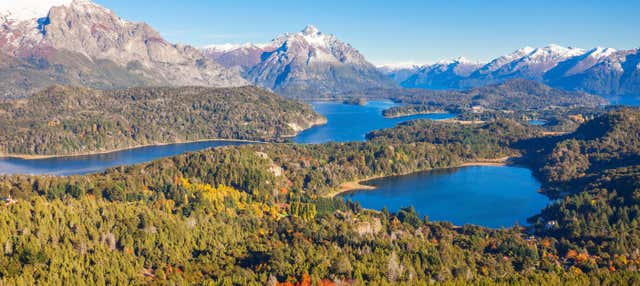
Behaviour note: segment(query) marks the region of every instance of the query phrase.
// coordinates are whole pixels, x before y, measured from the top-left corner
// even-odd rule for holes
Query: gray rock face
[[[101,61],[108,62],[120,68],[120,72],[139,79],[147,85],[166,85],[239,86],[248,84],[237,71],[227,69],[206,57],[199,50],[189,46],[171,44],[162,38],[159,33],[145,23],[134,23],[121,19],[110,10],[86,0],[75,0],[69,4],[53,7],[42,18],[25,20],[13,20],[8,16],[0,17],[0,51],[8,56],[27,61],[35,60],[52,62],[63,67],[75,67],[80,60],[88,62],[87,71],[93,70],[96,62]],[[121,84],[111,84],[108,76],[87,75],[106,86]],[[51,56],[62,51],[77,55],[63,61]],[[59,83],[67,83],[63,80]]]
[[[214,60],[220,64],[228,68],[238,68],[241,72],[245,72],[262,61],[261,54],[273,51],[278,48],[270,44],[260,45],[259,45],[249,43],[241,45],[231,45],[209,46],[202,49],[203,53],[208,57]]]
[[[504,56],[495,59],[484,65],[461,65],[454,61],[447,65],[439,64],[423,66],[410,75],[397,82],[404,87],[413,88],[442,89],[465,89],[503,82],[507,80],[519,78],[537,81],[548,84],[553,87],[587,92],[606,96],[627,95],[636,95],[640,92],[639,65],[638,49],[621,51],[609,48],[596,48],[588,50],[551,45],[543,48],[535,48],[526,47]],[[462,73],[460,67],[464,69]]]
[[[245,78],[255,84],[278,92],[291,97],[306,98],[329,97],[333,95],[359,91],[368,88],[382,87],[386,88],[396,86],[394,82],[385,76],[370,63],[354,48],[338,39],[333,35],[326,35],[313,26],[307,26],[303,31],[296,33],[289,33],[276,37],[271,43],[263,45],[245,45],[234,48],[211,47],[204,52],[217,60],[224,59],[227,66],[236,66],[243,70]]]

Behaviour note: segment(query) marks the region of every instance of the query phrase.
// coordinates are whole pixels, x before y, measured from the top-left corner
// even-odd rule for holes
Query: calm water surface
[[[416,115],[397,118],[385,118],[382,114],[383,110],[396,105],[390,101],[371,101],[366,106],[350,105],[333,102],[316,102],[312,103],[315,110],[327,117],[328,121],[326,125],[318,126],[301,132],[294,140],[297,143],[310,143],[343,142],[364,141],[366,134],[372,131],[392,127],[400,123],[416,119],[428,119],[439,120],[452,118],[456,115],[446,113],[440,114],[432,114]]]
[[[131,165],[146,162],[165,157],[173,156],[187,152],[228,145],[236,145],[247,144],[243,142],[223,141],[207,141],[203,142],[198,142],[157,146],[152,146],[114,152],[105,154],[51,158],[47,159],[28,160],[13,158],[0,158],[0,174],[35,174],[62,175],[87,174],[102,171],[108,168],[123,165]]]
[[[137,164],[180,154],[219,146],[244,144],[240,142],[218,141],[200,142],[146,147],[104,154],[32,160],[27,160],[11,158],[0,158],[0,174],[35,174],[64,175],[83,174],[99,172],[111,167]],[[328,118],[328,123],[323,126],[313,128],[302,133],[293,140],[299,143],[321,143],[329,141],[343,142],[364,140],[365,134],[373,130],[391,127],[401,122],[419,118],[443,119],[453,117],[453,115],[445,114],[419,115],[393,119],[387,119],[382,116],[382,110],[395,105],[392,101],[373,101],[365,106],[350,105],[339,103],[312,103],[315,109]]]
[[[543,120],[529,120],[528,123],[532,125],[541,126],[547,124],[547,121]]]
[[[421,216],[428,216],[431,221],[449,221],[457,225],[474,224],[497,228],[504,226],[509,227],[517,223],[525,226],[527,218],[539,212],[548,203],[548,199],[536,191],[540,188],[540,183],[533,177],[531,171],[525,168],[517,167],[474,166],[470,167],[429,171],[403,176],[385,178],[370,181],[365,184],[377,186],[376,190],[357,191],[343,195],[344,198],[359,202],[365,208],[381,210],[385,207],[392,212],[404,207],[413,206]]]
[[[546,198],[536,192],[540,186],[527,169],[512,167],[470,167],[464,168],[428,172],[399,177],[388,178],[370,182],[380,187],[374,191],[356,192],[344,196],[358,201],[366,208],[381,209],[385,206],[394,211],[402,207],[413,206],[423,215],[427,215],[433,220],[446,220],[458,224],[472,223],[492,227],[511,226],[516,222],[524,224],[527,217],[538,212],[547,202]],[[227,145],[236,145],[247,144],[242,142],[210,141],[146,147],[104,154],[32,160],[9,158],[0,158],[0,174],[39,174],[62,175],[84,174],[99,172],[111,167],[137,164],[192,151]],[[337,142],[364,141],[366,133],[375,130],[392,127],[402,122],[420,118],[439,120],[455,117],[451,114],[437,114],[419,115],[390,119],[382,117],[382,111],[395,105],[390,101],[373,101],[365,106],[352,105],[330,102],[313,102],[314,109],[328,118],[328,124],[304,131],[295,138],[294,142],[309,144],[333,141]]]

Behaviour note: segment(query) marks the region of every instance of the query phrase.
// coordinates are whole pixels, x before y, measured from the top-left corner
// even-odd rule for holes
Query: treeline
[[[388,90],[380,89],[371,89],[360,94],[354,94],[353,97],[364,96],[371,98],[389,98],[401,103],[409,105],[420,105],[429,106],[434,109],[442,109],[450,111],[458,111],[468,109],[477,106],[487,109],[498,110],[529,110],[550,108],[591,107],[597,107],[607,104],[607,101],[600,97],[584,93],[567,91],[553,88],[538,82],[521,79],[514,79],[497,84],[462,91],[454,90],[401,89]]]
[[[431,223],[419,218],[410,209],[401,211],[396,215],[363,211],[338,199],[325,204],[323,200],[314,201],[317,206],[332,205],[331,212],[317,215],[311,220],[291,215],[290,207],[271,205],[275,215],[260,208],[261,203],[242,204],[233,199],[230,191],[221,210],[216,210],[213,203],[197,193],[186,198],[198,207],[188,215],[172,211],[170,202],[152,204],[144,201],[130,202],[111,202],[89,196],[78,199],[46,199],[40,196],[5,207],[0,207],[1,224],[3,252],[0,258],[0,282],[10,285],[29,285],[192,284],[235,285],[339,285],[336,283],[390,285],[412,285],[426,283],[453,285],[477,284],[490,285],[537,285],[549,283],[571,285],[636,285],[640,280],[637,272],[623,271],[632,264],[619,262],[618,271],[596,270],[584,275],[570,260],[559,259],[560,253],[555,249],[562,244],[552,239],[536,240],[521,234],[519,230],[492,230],[470,226],[455,228],[445,223]]]
[[[487,123],[470,125],[441,122],[430,120],[416,120],[403,123],[396,127],[372,132],[365,137],[372,142],[399,144],[406,142],[426,142],[444,146],[458,155],[468,160],[481,159],[490,159],[518,155],[519,151],[511,147],[511,144],[526,138],[538,137],[542,134],[541,129],[535,127],[527,126],[512,120],[501,119]]]
[[[0,103],[0,153],[40,155],[58,155],[111,150],[150,144],[169,143],[216,138],[279,141],[322,120],[321,116],[314,112],[310,106],[291,100],[284,99],[276,94],[254,87],[226,88],[185,87],[175,88],[138,88],[102,91],[72,87],[54,86],[25,99],[7,100]]]
[[[388,118],[392,118],[412,115],[419,114],[442,113],[446,112],[445,110],[436,108],[428,105],[418,105],[410,104],[408,105],[396,106],[388,108],[383,111],[383,116]]]
[[[452,90],[433,90],[417,89],[383,90],[372,89],[364,93],[367,97],[378,98],[389,98],[403,105],[392,107],[382,112],[385,117],[395,117],[444,111],[457,114],[457,119],[465,121],[489,121],[497,119],[510,119],[522,122],[541,119],[549,123],[544,125],[546,130],[555,132],[572,131],[586,119],[590,119],[607,111],[604,106],[607,102],[602,98],[585,93],[566,91],[552,88],[541,83],[520,79],[513,79],[500,84],[485,86],[464,91]]]
[[[609,111],[615,109],[612,107],[572,107],[568,108],[554,108],[527,110],[499,110],[463,111],[456,116],[456,119],[464,121],[491,121],[501,119],[510,119],[527,125],[532,120],[545,121],[540,127],[549,132],[573,132],[583,123],[594,118],[602,115]]]
[[[562,137],[537,137],[539,130],[506,119],[482,125],[461,125],[420,121],[373,133],[362,143],[309,145],[269,144],[230,146],[192,153],[134,166],[114,168],[100,174],[64,177],[3,176],[0,180],[0,196],[10,197],[0,207],[0,240],[0,284],[203,284],[226,285],[336,285],[341,283],[360,285],[472,284],[493,285],[635,285],[640,283],[640,256],[637,239],[638,202],[637,134],[638,110],[620,110],[590,121],[573,134]],[[489,156],[517,154],[522,152],[546,185],[562,198],[543,211],[529,231],[522,228],[495,230],[470,225],[459,227],[446,223],[432,223],[408,207],[395,213],[364,211],[357,203],[322,197],[341,183],[374,175],[400,174],[427,168],[455,166],[467,160]],[[577,158],[579,173],[563,162]],[[570,147],[564,143],[574,140],[581,148]],[[558,160],[547,160],[546,156],[560,156]]]

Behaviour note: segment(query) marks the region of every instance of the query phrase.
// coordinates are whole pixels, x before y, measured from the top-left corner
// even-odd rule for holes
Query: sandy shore
[[[427,169],[425,170],[421,170],[404,174],[385,176],[375,176],[359,180],[352,181],[346,182],[342,184],[335,190],[323,196],[326,198],[333,198],[339,195],[349,192],[357,190],[373,190],[377,188],[369,185],[364,185],[363,183],[370,180],[388,177],[407,175],[413,173],[432,170],[434,169]],[[444,169],[455,168],[477,166],[506,166],[510,164],[512,157],[506,157],[491,159],[482,159],[471,162],[467,162],[456,166],[452,166]]]
[[[363,182],[378,178],[382,178],[385,176],[376,176],[368,178],[365,179],[352,181],[343,183],[335,190],[327,194],[323,195],[323,197],[328,198],[333,198],[341,194],[357,190],[373,190],[377,187],[362,184]]]
[[[439,120],[439,122],[455,123],[463,125],[478,124],[484,124],[485,122],[486,121],[476,120],[472,121],[453,119],[447,119],[443,120]]]
[[[148,147],[162,146],[178,144],[183,144],[203,142],[212,142],[216,141],[223,142],[232,142],[255,143],[266,143],[263,141],[248,140],[236,139],[199,139],[201,140],[182,141],[163,143],[159,143],[139,145],[103,151],[99,151],[80,153],[76,153],[60,155],[40,155],[18,154],[8,154],[0,153],[0,158],[14,158],[26,160],[36,160],[41,159],[60,158],[73,157],[86,156],[106,154],[141,148]]]
[[[545,131],[541,133],[543,134],[541,135],[546,136],[556,136],[569,134],[571,132],[557,131]]]
[[[74,157],[96,155],[106,154],[135,149],[147,147],[164,146],[168,145],[193,143],[202,142],[211,142],[215,141],[226,142],[260,143],[268,143],[268,141],[247,140],[239,139],[207,138],[209,139],[204,139],[185,141],[181,141],[162,143],[157,143],[138,145],[134,146],[102,151],[97,151],[81,153],[77,153],[58,155],[42,155],[20,154],[8,154],[0,153],[0,158],[14,158],[26,160],[32,160],[56,158]],[[301,132],[316,126],[323,125],[327,123],[326,117],[320,117],[308,127],[300,130],[295,130],[297,134],[281,136],[283,138],[291,138],[296,136]]]
[[[390,119],[406,117],[417,115],[421,115],[438,114],[451,114],[448,112],[443,110],[439,110],[437,111],[427,111],[423,112],[407,113],[402,113],[394,115],[388,116],[384,116],[385,118]],[[445,121],[443,120],[438,120],[441,121]]]
[[[459,166],[459,167],[480,166],[505,166],[509,164],[512,158],[508,156],[505,157],[492,159],[482,159],[471,162],[464,163]]]

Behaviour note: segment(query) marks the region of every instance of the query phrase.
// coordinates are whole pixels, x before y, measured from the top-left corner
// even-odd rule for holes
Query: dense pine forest
[[[598,96],[552,88],[539,82],[521,79],[512,79],[499,84],[490,85],[466,90],[443,90],[409,89],[386,90],[380,89],[371,89],[361,93],[370,98],[391,98],[406,105],[387,114],[394,117],[394,113],[407,112],[413,110],[418,106],[428,107],[432,110],[443,109],[451,111],[457,111],[471,108],[475,106],[480,106],[485,109],[498,110],[539,110],[547,108],[594,107],[605,105],[607,101]]]
[[[525,123],[531,120],[545,120],[545,130],[552,132],[561,132],[572,131],[585,121],[603,113],[611,107],[605,107],[606,101],[600,97],[583,93],[555,89],[541,83],[520,79],[513,79],[500,84],[490,85],[463,91],[445,90],[406,89],[395,91],[370,90],[368,96],[382,96],[386,94],[393,94],[393,100],[403,104],[384,110],[383,115],[390,118],[418,114],[449,112],[457,114],[456,119],[463,121],[490,121],[502,118],[510,119]]]
[[[106,151],[143,145],[181,142],[205,139],[241,139],[267,141],[279,141],[315,124],[323,122],[323,118],[312,110],[310,106],[291,100],[284,99],[278,95],[256,87],[218,88],[189,87],[185,88],[136,88],[103,91],[76,87],[53,86],[24,99],[7,100],[0,102],[0,154],[53,155],[63,155]]]
[[[622,108],[587,121],[571,134],[545,138],[541,129],[505,119],[474,125],[417,121],[367,135],[368,142],[318,145],[264,144],[217,148],[164,159],[140,165],[110,169],[100,174],[66,177],[2,176],[0,194],[6,200],[0,207],[0,247],[0,284],[132,284],[136,283],[238,285],[422,285],[435,283],[449,285],[479,284],[484,285],[635,285],[640,284],[640,243],[638,231],[640,204],[640,110]],[[519,163],[529,165],[541,180],[546,193],[557,200],[531,219],[531,228],[495,229],[430,221],[409,208],[393,213],[367,210],[354,203],[330,196],[342,183],[374,176],[404,174],[426,169],[454,167],[470,161],[506,156],[516,157]]]

